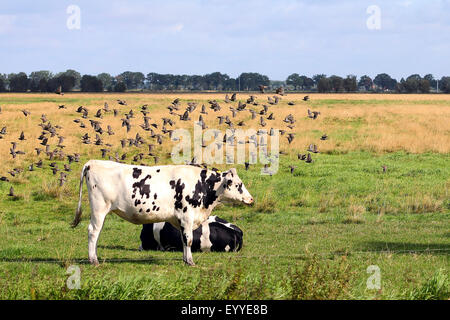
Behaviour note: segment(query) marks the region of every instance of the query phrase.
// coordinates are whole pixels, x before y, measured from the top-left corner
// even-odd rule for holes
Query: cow
[[[242,248],[243,236],[242,230],[236,226],[216,216],[209,216],[209,218],[200,225],[201,226],[193,231],[193,241],[191,249],[194,252],[200,251],[203,252],[223,252],[238,251]],[[140,235],[141,243],[140,250],[182,251],[183,246],[180,235],[180,231],[169,223],[165,222],[150,224],[144,224]]]
[[[83,167],[80,175],[79,200],[72,226],[76,227],[80,222],[82,213],[82,189],[84,178],[86,182],[91,210],[90,221],[88,228],[88,242],[89,262],[98,266],[97,249],[97,242],[107,214],[112,211],[123,219],[135,224],[144,224],[160,222],[168,222],[181,231],[181,238],[183,245],[183,261],[189,265],[195,265],[192,257],[191,248],[193,241],[193,230],[197,229],[210,215],[213,209],[220,203],[224,201],[239,202],[249,205],[253,204],[254,200],[239,177],[235,168],[223,172],[192,165],[140,166],[101,160],[89,160]]]

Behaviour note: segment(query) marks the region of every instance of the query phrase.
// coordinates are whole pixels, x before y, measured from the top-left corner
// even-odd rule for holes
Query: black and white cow
[[[85,177],[91,209],[90,223],[88,227],[88,238],[89,260],[92,264],[98,265],[97,250],[97,241],[107,214],[112,211],[124,219],[135,224],[143,224],[161,222],[169,222],[181,231],[181,236],[183,244],[183,261],[190,265],[194,265],[192,257],[191,248],[193,241],[193,230],[197,229],[210,215],[212,210],[223,200],[238,201],[247,204],[253,204],[253,198],[245,187],[234,168],[221,173],[217,171],[190,165],[173,165],[149,167],[123,164],[111,161],[90,160],[83,167],[80,178],[79,201],[72,227],[77,226],[81,219],[82,184]]]
[[[216,216],[211,216],[198,227],[193,232],[193,240],[191,248],[192,252],[223,252],[238,251],[242,248],[243,236],[242,230],[236,226]],[[140,250],[182,251],[183,247],[181,239],[180,231],[169,223],[165,222],[150,224],[144,224],[140,235],[141,243]]]

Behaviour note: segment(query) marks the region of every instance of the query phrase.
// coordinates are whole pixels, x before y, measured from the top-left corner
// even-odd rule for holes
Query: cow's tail
[[[74,228],[78,225],[81,220],[82,212],[82,191],[83,181],[86,175],[86,174],[90,167],[89,165],[85,164],[81,172],[80,178],[79,195],[79,199],[78,206],[76,210],[75,216],[73,222],[71,223],[71,227]]]

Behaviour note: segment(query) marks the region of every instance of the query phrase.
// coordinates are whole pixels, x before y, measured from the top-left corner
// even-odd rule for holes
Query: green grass
[[[87,230],[89,207],[85,189],[83,196],[84,215],[80,226],[74,229],[69,228],[76,206],[80,163],[71,166],[76,174],[69,175],[67,185],[61,189],[56,184],[56,177],[46,170],[22,174],[21,182],[14,185],[18,198],[10,199],[7,195],[11,183],[0,182],[0,299],[446,299],[450,298],[448,271],[450,259],[450,209],[449,190],[450,164],[449,155],[395,153],[380,155],[362,152],[352,152],[344,154],[318,154],[310,165],[293,158],[283,158],[279,172],[271,177],[260,175],[260,167],[254,166],[248,171],[238,165],[238,173],[257,202],[254,207],[226,206],[217,208],[214,213],[238,225],[244,232],[244,248],[238,253],[194,253],[195,268],[184,266],[179,252],[138,252],[140,227],[129,223],[112,214],[107,217],[99,242],[98,254],[101,264],[98,268],[87,264]],[[81,290],[68,290],[66,268],[74,263],[81,268]],[[370,275],[366,270],[369,265],[378,265],[381,272],[381,290],[366,289],[366,281]],[[297,166],[292,176],[289,172],[289,165]],[[387,172],[382,172],[382,165],[387,165]]]

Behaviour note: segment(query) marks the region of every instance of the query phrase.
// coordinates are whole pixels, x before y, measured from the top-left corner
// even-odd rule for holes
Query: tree
[[[230,91],[235,91],[237,90],[236,83],[236,79],[232,78],[229,78],[229,79],[225,81],[224,88],[222,89]]]
[[[378,74],[374,79],[373,81],[375,85],[376,85],[384,91],[385,90],[395,90],[397,86],[397,82],[396,80],[391,78],[388,74],[384,73],[380,74]]]
[[[13,73],[8,75],[9,85],[10,91],[13,92],[26,92],[28,88],[29,82],[28,76],[23,72],[19,72],[21,73],[15,74]]]
[[[127,88],[130,89],[140,89],[144,87],[144,81],[146,78],[143,73],[139,72],[135,72],[127,71],[118,75],[117,80],[120,82],[124,82]]]
[[[300,76],[302,84],[302,89],[305,90],[309,90],[313,87],[315,83],[314,83],[313,79],[310,78],[306,76],[302,75],[303,76]]]
[[[58,84],[62,87],[62,91],[65,92],[71,91],[75,86],[76,82],[76,78],[75,76],[68,73],[63,73],[56,77],[56,79]]]
[[[213,73],[204,75],[204,81],[207,87],[207,89],[212,90],[218,90],[223,89],[223,88],[225,84],[230,78],[227,74],[223,74],[219,72],[215,72]]]
[[[373,83],[372,79],[369,76],[365,75],[361,77],[358,83],[359,88],[360,87],[364,87],[365,90],[368,91],[372,89]]]
[[[70,91],[73,88],[80,88],[81,76],[82,75],[78,72],[74,70],[70,69],[69,69],[62,73],[62,74],[69,77],[73,77],[74,79],[74,83],[73,87],[66,91]]]
[[[427,80],[432,88],[436,88],[437,84],[437,81],[432,74],[428,74],[424,76],[423,79]]]
[[[48,80],[53,76],[51,72],[46,70],[43,70],[39,71],[31,72],[29,76],[29,88],[32,92],[36,92],[41,91],[39,92],[44,92],[48,89],[46,89]]]
[[[439,82],[439,90],[446,93],[450,93],[450,77],[442,77],[440,81]]]
[[[240,90],[252,90],[254,91],[259,90],[259,86],[262,85],[267,86],[271,83],[268,77],[264,75],[262,75],[258,73],[243,73],[238,77],[237,81],[239,82],[240,80]]]
[[[332,88],[332,86],[331,82],[328,78],[324,77],[321,77],[318,81],[317,86],[318,92],[322,93],[326,92],[330,92]]]
[[[199,75],[193,75],[191,78],[191,85],[193,90],[202,90],[207,87],[206,86],[205,78],[203,76]],[[230,85],[228,82],[227,85]]]
[[[289,75],[286,80],[286,84],[290,86],[293,86],[294,90],[298,90],[299,87],[302,86],[303,82],[299,74],[298,73],[294,73],[290,75]]]
[[[343,78],[335,75],[333,75],[329,77],[329,81],[330,81],[331,88],[334,92],[338,92],[343,91]]]
[[[102,92],[103,90],[103,85],[100,79],[99,79],[95,76],[87,75],[83,75],[80,82],[81,90],[83,92]]]
[[[357,89],[357,85],[356,76],[352,75],[348,75],[343,81],[343,86],[345,91],[348,92],[355,92]]]
[[[402,79],[402,80],[399,87],[401,92],[414,93],[420,92],[423,93],[428,93],[430,89],[430,83],[427,79],[422,79],[419,74],[414,74],[409,76],[406,80]]]
[[[102,82],[103,86],[104,89],[105,87],[108,91],[112,91],[112,89],[114,78],[108,73],[101,73],[97,75],[97,78]]]
[[[312,77],[312,78],[316,86],[318,86],[319,82],[322,78],[326,78],[326,75],[324,74],[317,74]]]
[[[39,80],[39,82],[37,90],[40,92],[46,92],[48,87],[48,80],[44,78],[43,78]]]
[[[126,84],[124,82],[118,81],[114,87],[114,91],[117,92],[125,92],[127,89]]]
[[[418,89],[421,93],[429,93],[430,91],[430,81],[425,79],[421,79],[419,82]]]
[[[0,79],[0,92],[5,92],[6,90],[6,84],[3,78],[1,76]]]

